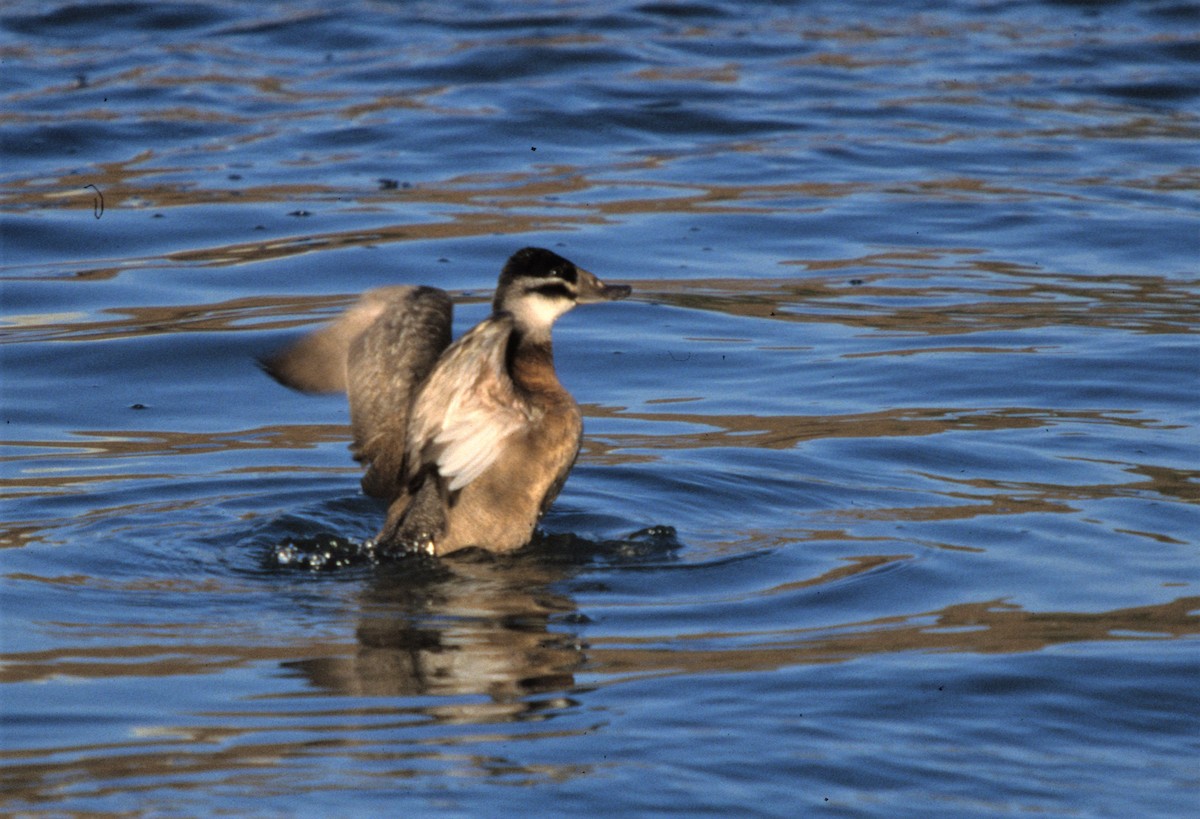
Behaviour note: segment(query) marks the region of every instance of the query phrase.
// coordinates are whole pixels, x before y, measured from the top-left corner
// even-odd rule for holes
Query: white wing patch
[[[526,423],[528,419],[520,412],[505,409],[502,405],[490,400],[478,400],[482,397],[463,391],[455,395],[447,410],[441,430],[433,440],[437,454],[436,461],[439,473],[448,481],[447,486],[450,491],[459,489],[475,480],[495,461],[502,441]]]
[[[450,491],[458,490],[474,481],[494,463],[502,448],[501,443],[515,432],[534,421],[516,397],[512,383],[505,369],[505,354],[511,327],[511,320],[491,319],[476,327],[447,350],[416,398],[408,440],[409,472],[414,475],[425,465],[434,464]]]

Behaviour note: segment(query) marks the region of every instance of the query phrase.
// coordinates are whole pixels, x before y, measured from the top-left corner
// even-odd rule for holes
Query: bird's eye
[[[569,284],[575,284],[577,280],[577,275],[576,268],[570,263],[556,265],[550,271],[550,276],[556,278]]]

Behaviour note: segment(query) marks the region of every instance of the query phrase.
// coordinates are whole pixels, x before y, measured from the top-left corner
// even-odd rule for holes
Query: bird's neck
[[[514,383],[520,388],[531,393],[555,393],[562,392],[563,388],[557,377],[554,365],[552,347],[549,331],[542,333],[522,332],[519,328],[514,328],[509,339],[506,357],[509,371]]]

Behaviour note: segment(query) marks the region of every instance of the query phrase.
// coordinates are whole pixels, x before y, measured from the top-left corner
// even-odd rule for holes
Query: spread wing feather
[[[390,299],[404,296],[412,287],[378,288],[365,294],[353,305],[324,327],[305,336],[288,347],[260,360],[260,364],[267,373],[287,387],[309,393],[327,393],[346,392],[348,387],[346,369],[348,352],[354,340],[384,312]]]
[[[424,466],[435,465],[450,491],[458,490],[475,480],[495,461],[504,439],[535,421],[528,409],[517,400],[514,386],[506,369],[506,352],[512,328],[511,317],[497,316],[483,322],[448,348],[417,396],[413,407],[407,447],[409,477],[414,477]]]
[[[400,469],[405,457],[405,431],[414,394],[450,342],[452,303],[447,293],[432,287],[392,286],[367,291],[358,301],[328,324],[261,362],[264,369],[284,385],[307,392],[348,392],[355,457],[368,468],[361,485],[372,496],[393,500],[405,490]]]
[[[406,490],[402,468],[406,454],[406,432],[415,395],[450,342],[452,303],[445,291],[428,287],[407,287],[376,291],[385,304],[379,315],[349,346],[347,363],[350,412],[354,438],[353,449],[356,458],[368,466],[361,483],[364,491],[372,496],[393,500]]]

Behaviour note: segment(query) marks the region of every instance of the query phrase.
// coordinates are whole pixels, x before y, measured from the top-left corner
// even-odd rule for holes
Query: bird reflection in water
[[[520,719],[542,711],[570,707],[575,675],[586,661],[586,647],[577,628],[588,621],[566,589],[583,566],[611,560],[658,561],[671,559],[678,546],[673,529],[654,527],[621,540],[593,542],[571,535],[541,536],[523,550],[503,556],[472,549],[437,559],[415,556],[405,561],[378,563],[360,597],[354,652],[284,663],[326,693],[350,696],[487,696],[487,704],[457,703],[438,708],[440,719],[479,720],[485,710],[489,719]]]

